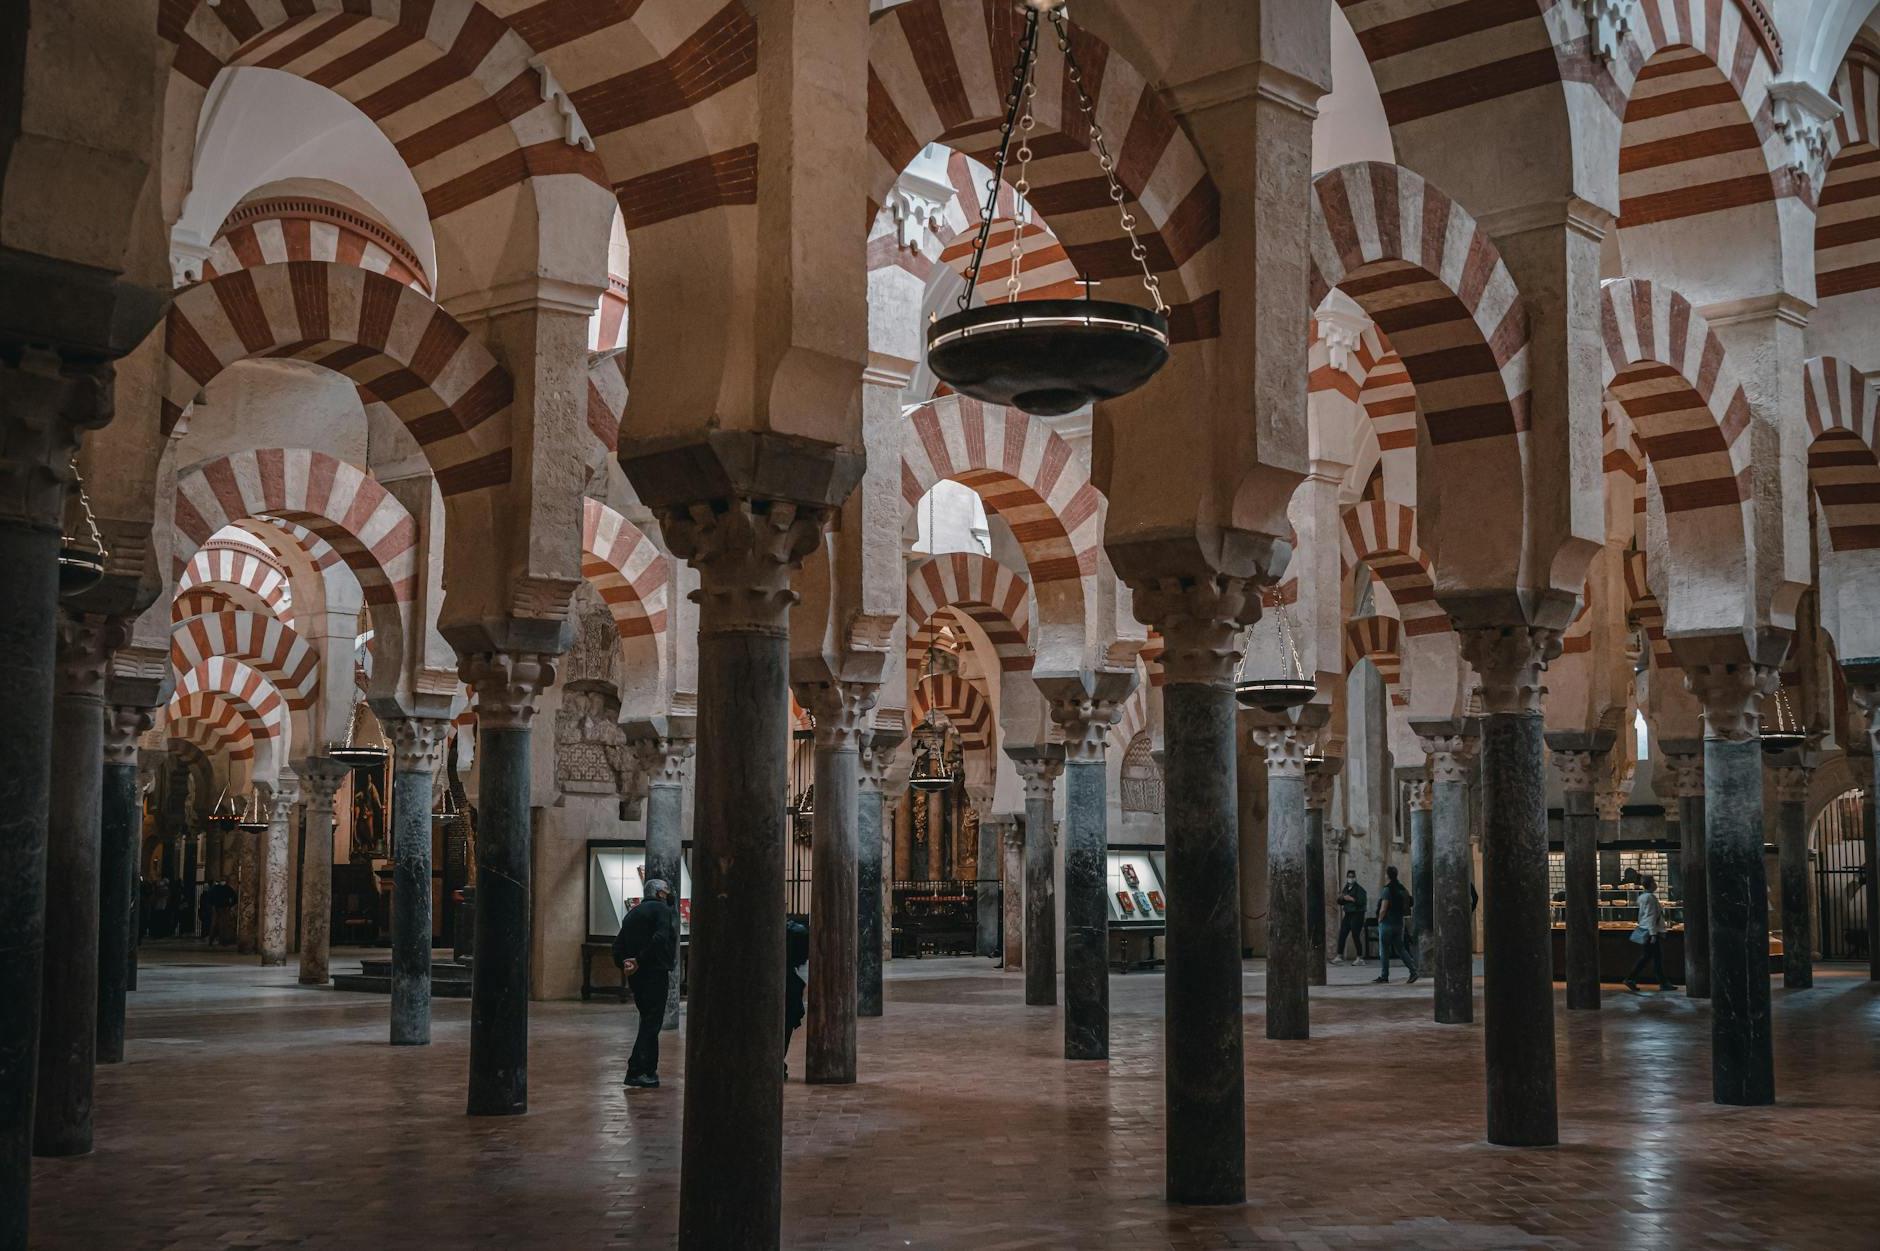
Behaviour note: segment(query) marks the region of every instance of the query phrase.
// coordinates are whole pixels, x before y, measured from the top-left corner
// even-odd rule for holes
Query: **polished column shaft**
[[[685,828],[684,823],[686,774],[694,751],[695,721],[689,716],[671,716],[628,722],[625,732],[647,786],[645,817],[647,878],[665,881],[671,886],[674,910],[678,910],[683,897]],[[669,985],[662,1030],[677,1030],[680,1021],[681,971],[675,966]]]
[[[977,788],[971,797],[977,815],[976,878],[976,924],[975,953],[983,957],[999,956],[1000,910],[999,880],[1001,869],[1002,835],[991,813],[992,787],[986,786],[981,794]]]
[[[1007,816],[1001,823],[1002,848],[1003,948],[1001,954],[1001,966],[1007,970],[1024,968],[1024,827],[1022,815]]]
[[[1268,789],[1268,862],[1266,1036],[1270,1039],[1304,1039],[1309,1037],[1308,958],[1306,923],[1305,737],[1289,725],[1258,728],[1253,735],[1266,754]]]
[[[1057,1004],[1057,932],[1053,804],[1056,779],[1062,768],[1062,747],[1035,748],[1030,754],[1010,753],[1025,786],[1024,857],[1024,915],[1023,938],[1026,1005],[1048,1006]]]
[[[334,803],[337,792],[347,775],[347,769],[334,759],[310,756],[297,767],[306,792],[300,890],[300,956],[297,982],[303,985],[325,986],[329,980],[332,872],[334,841]]]
[[[1415,945],[1419,973],[1429,970],[1434,958],[1434,863],[1433,798],[1430,784],[1426,778],[1410,783],[1409,824],[1411,861],[1410,886],[1412,897],[1410,927]]]
[[[896,731],[876,730],[866,737],[859,759],[857,826],[857,853],[858,939],[856,959],[857,1017],[879,1017],[883,1015],[883,978],[885,886],[884,874],[887,797],[884,789],[888,770],[903,735]]]
[[[288,896],[293,815],[299,803],[298,778],[285,772],[279,777],[271,799],[269,827],[264,835],[261,875],[260,955],[263,966],[284,966],[288,948]]]
[[[1078,1060],[1107,1059],[1109,1052],[1109,1011],[1106,766],[1100,754],[1094,759],[1067,759],[1065,766],[1064,939],[1064,1019],[1066,1059]]]
[[[1610,736],[1566,733],[1548,736],[1553,762],[1562,784],[1565,897],[1565,958],[1566,1006],[1570,1009],[1599,1009],[1601,1002],[1598,913],[1600,866],[1599,861],[1597,792],[1606,775]]]
[[[1783,946],[1783,984],[1787,989],[1805,989],[1813,987],[1814,926],[1810,901],[1809,847],[1807,809],[1810,767],[1788,764],[1771,769],[1770,781],[1776,794],[1777,840],[1779,855],[1780,897]]]
[[[392,833],[393,872],[390,1040],[391,1045],[428,1045],[431,1040],[433,794],[437,770],[442,766],[449,725],[443,718],[388,718],[386,728],[392,749]]]
[[[1710,998],[1710,962],[1704,779],[1704,757],[1701,740],[1667,740],[1662,744],[1671,778],[1668,789],[1674,794],[1679,816],[1682,913],[1683,917],[1686,995],[1690,999]]]
[[[124,1059],[126,997],[133,967],[136,938],[136,902],[142,823],[137,756],[137,738],[152,725],[152,709],[116,704],[107,712],[101,805],[100,874],[96,1042],[97,1063],[118,1063]]]
[[[1332,778],[1324,769],[1337,761],[1321,761],[1315,766],[1309,759],[1305,787],[1306,846],[1307,976],[1309,985],[1322,986],[1327,983],[1327,952],[1326,871],[1324,833],[1326,810],[1329,806]]]
[[[1475,741],[1445,728],[1442,733],[1423,738],[1431,778],[1434,879],[1433,885],[1435,942],[1430,966],[1434,980],[1434,1018],[1437,1023],[1465,1024],[1473,1021],[1473,909],[1471,899],[1472,872],[1467,784]]]

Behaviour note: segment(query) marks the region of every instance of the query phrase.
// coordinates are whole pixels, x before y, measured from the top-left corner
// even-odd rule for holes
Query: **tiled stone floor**
[[[1880,989],[1831,966],[1812,992],[1775,991],[1779,1106],[1728,1110],[1709,1103],[1707,1011],[1678,995],[1631,995],[1613,986],[1601,1013],[1557,1013],[1563,1116],[1561,1148],[1518,1152],[1483,1145],[1480,1028],[1431,1024],[1428,985],[1372,987],[1370,970],[1339,969],[1313,1002],[1315,1038],[1302,1044],[1264,1040],[1259,966],[1247,975],[1250,1203],[1237,1209],[1177,1210],[1161,1202],[1161,976],[1113,978],[1113,1061],[1066,1064],[1056,1011],[1023,1007],[1021,980],[974,960],[892,964],[886,1018],[861,1023],[863,1082],[851,1088],[788,1086],[784,1243],[801,1248],[1201,1248],[1254,1246],[1431,1248],[1880,1247]],[[529,1116],[478,1121],[462,1116],[468,1002],[439,1000],[433,1047],[395,1050],[385,1044],[386,999],[295,988],[293,968],[264,970],[185,949],[152,954],[133,1002],[128,1063],[99,1071],[97,1152],[36,1166],[33,1245],[44,1249],[271,1248],[393,1249],[668,1247],[674,1231],[682,1071],[669,1033],[664,1089],[627,1095],[618,1084],[633,1011],[610,1003],[535,1005]]]

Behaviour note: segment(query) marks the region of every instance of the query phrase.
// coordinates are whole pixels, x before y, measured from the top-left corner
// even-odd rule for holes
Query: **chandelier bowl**
[[[1786,752],[1798,750],[1805,746],[1808,735],[1799,729],[1778,729],[1761,732],[1760,742],[1763,752],[1770,755],[1776,755]]]
[[[1275,713],[1288,711],[1311,702],[1317,692],[1317,683],[1310,678],[1287,678],[1242,680],[1235,683],[1235,698],[1244,707]]]
[[[61,546],[58,559],[59,591],[60,596],[68,596],[86,591],[95,586],[102,580],[105,570],[103,553],[84,546],[69,543]]]
[[[1170,345],[1168,318],[1153,310],[1121,302],[1058,298],[987,305],[952,314],[931,324],[927,335],[928,360],[937,377],[959,393],[984,402],[1013,407],[1040,417],[1071,413],[1091,403],[1130,393],[1151,379],[1168,360]]]

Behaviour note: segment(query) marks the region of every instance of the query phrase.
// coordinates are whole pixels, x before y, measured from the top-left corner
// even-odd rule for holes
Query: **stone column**
[[[1594,801],[1597,823],[1595,834],[1596,855],[1595,874],[1595,886],[1617,885],[1622,874],[1621,857],[1615,845],[1622,835],[1622,813],[1627,792],[1609,778],[1605,778],[1596,790]],[[1602,761],[1601,771],[1611,767]]]
[[[100,920],[100,841],[105,729],[104,687],[110,654],[126,637],[122,624],[101,616],[64,611],[59,615],[50,748],[57,765],[50,788],[45,865],[45,944],[33,1154],[56,1157],[88,1153],[92,1147],[93,1076],[96,1057]]]
[[[695,785],[693,963],[686,1044],[679,1241],[683,1248],[776,1247],[780,1228],[784,1041],[785,871],[790,699],[788,688],[790,577],[819,542],[830,510],[776,500],[735,497],[705,505],[656,509],[671,551],[699,572],[698,716]]]
[[[1000,904],[999,884],[1002,840],[999,831],[992,826],[992,807],[994,788],[991,784],[968,786],[969,804],[976,815],[977,843],[976,849],[977,905],[976,955],[995,958],[999,956]]]
[[[391,993],[389,1035],[391,1045],[428,1045],[431,1040],[431,1012],[433,791],[449,730],[448,719],[388,716],[383,723],[392,754],[392,831],[393,895],[391,913]]]
[[[297,770],[305,789],[300,907],[300,954],[298,980],[301,985],[324,986],[329,980],[332,871],[335,796],[348,775],[347,767],[332,758],[313,756],[302,761]]]
[[[1110,728],[1120,713],[1120,704],[1135,684],[1135,674],[1097,671],[1065,675],[1042,675],[1034,678],[1049,702],[1053,719],[1063,732],[1065,760],[1064,875],[1065,1058],[1073,1060],[1102,1060],[1109,1055],[1109,1002],[1106,755]]]
[[[805,1080],[812,1084],[853,1084],[857,1073],[856,1029],[859,941],[858,807],[859,753],[864,721],[875,706],[879,683],[828,677],[794,683],[798,702],[812,713],[815,723],[815,801],[812,836],[810,993],[806,1018]]]
[[[1813,987],[1813,952],[1814,932],[1810,896],[1807,805],[1811,764],[1785,762],[1770,769],[1770,780],[1777,803],[1776,839],[1779,853],[1781,918],[1784,953],[1783,985],[1789,989],[1805,989]]]
[[[1852,699],[1867,717],[1866,741],[1849,745],[1850,762],[1867,783],[1863,811],[1864,862],[1870,867],[1866,880],[1865,901],[1869,941],[1870,981],[1880,982],[1880,822],[1876,822],[1876,796],[1880,796],[1880,664],[1844,665],[1843,670]]]
[[[153,723],[153,709],[136,706],[111,705],[104,724],[100,849],[100,883],[96,1029],[96,1063],[121,1063],[124,1053],[126,996],[132,975],[136,940],[137,865],[142,831],[138,768],[138,739]]]
[[[886,934],[884,868],[886,832],[885,811],[888,801],[885,781],[903,734],[877,730],[868,735],[859,757],[857,832],[858,945],[857,950],[857,1017],[879,1017],[883,1015],[883,957]]]
[[[648,787],[645,816],[647,878],[663,880],[671,884],[675,911],[682,896],[684,844],[684,806],[686,773],[695,749],[695,721],[689,716],[673,716],[628,722],[625,733]],[[662,1030],[676,1030],[680,1024],[680,970],[675,969],[670,981]]]
[[[1266,1034],[1269,1039],[1304,1039],[1309,1037],[1308,944],[1306,933],[1306,863],[1307,847],[1304,803],[1306,739],[1290,724],[1257,727],[1254,741],[1265,750],[1268,782],[1268,878]]]
[[[1482,732],[1484,1011],[1487,1141],[1506,1146],[1553,1146],[1558,1136],[1544,778],[1546,753],[1541,710],[1544,665],[1559,650],[1559,630],[1525,626],[1467,628],[1461,632],[1462,651],[1477,676],[1483,709]]]
[[[1601,1002],[1598,917],[1599,868],[1597,838],[1596,790],[1606,771],[1610,737],[1565,732],[1546,736],[1563,789],[1563,832],[1565,887],[1565,966],[1566,1004],[1569,1009],[1599,1009]]]
[[[1473,1021],[1473,908],[1471,900],[1472,854],[1468,785],[1476,740],[1463,734],[1457,722],[1417,727],[1429,771],[1432,800],[1433,919],[1434,941],[1428,967],[1434,979],[1434,1018],[1437,1023],[1466,1024]]]
[[[475,909],[469,1068],[466,1109],[469,1116],[517,1116],[527,1111],[528,1008],[530,988],[531,936],[530,912],[532,847],[531,728],[541,695],[555,680],[553,657],[542,652],[475,652],[460,658],[459,675],[473,690],[479,737]]]
[[[1024,830],[1022,814],[1007,814],[998,818],[1002,856],[1003,949],[1001,955],[1002,967],[1007,970],[1022,969],[1024,965]]]
[[[1770,1011],[1767,894],[1765,870],[1759,700],[1775,680],[1772,667],[1745,663],[1686,666],[1686,682],[1704,708],[1707,866],[1712,998],[1712,1075],[1714,1100],[1721,1104],[1749,1106],[1771,1104],[1775,1099]]]
[[[1710,998],[1710,960],[1705,815],[1704,754],[1701,740],[1665,740],[1661,743],[1672,778],[1671,787],[1679,815],[1686,992],[1690,999]]]
[[[1307,978],[1309,985],[1322,986],[1327,983],[1327,951],[1326,868],[1324,838],[1325,816],[1330,803],[1334,775],[1342,762],[1332,758],[1307,762],[1304,797],[1306,829],[1306,894]]]
[[[255,955],[259,952],[258,931],[261,911],[259,902],[263,831],[258,825],[248,822],[249,813],[243,810],[243,821],[230,832],[235,845],[237,903],[236,910],[236,952],[243,955]]]
[[[260,942],[261,965],[269,967],[285,965],[288,945],[288,894],[291,877],[292,820],[299,803],[299,780],[293,773],[283,770],[277,779],[271,798],[270,817],[262,860]]]
[[[1008,749],[1025,787],[1024,852],[1024,914],[1023,939],[1026,1005],[1051,1007],[1057,1003],[1057,941],[1055,875],[1054,804],[1055,782],[1063,766],[1063,748],[1057,743],[1021,749]]]
[[[1417,946],[1418,973],[1426,971],[1431,967],[1434,951],[1433,919],[1434,913],[1434,847],[1432,786],[1427,776],[1409,780],[1406,794],[1408,813],[1411,861],[1409,890],[1413,893],[1409,929]]]

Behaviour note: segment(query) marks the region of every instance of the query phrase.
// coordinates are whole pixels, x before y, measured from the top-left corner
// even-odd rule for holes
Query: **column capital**
[[[1557,736],[1548,744],[1551,761],[1560,779],[1563,791],[1570,793],[1594,793],[1605,776],[1607,749],[1587,745],[1579,735]]]
[[[876,704],[881,683],[828,677],[814,680],[792,682],[792,688],[798,703],[812,714],[814,721],[815,746],[820,750],[859,751],[865,723]]]
[[[1559,629],[1526,625],[1474,627],[1459,631],[1461,653],[1476,674],[1485,714],[1539,714],[1546,689],[1541,680],[1548,662],[1560,653],[1562,633]]]
[[[1732,742],[1748,742],[1760,735],[1760,700],[1775,690],[1779,672],[1775,666],[1751,663],[1722,663],[1684,667],[1686,687],[1702,705],[1706,738]]]
[[[1851,699],[1867,718],[1867,754],[1880,754],[1880,663],[1863,663],[1842,666]]]
[[[1063,767],[1066,752],[1061,744],[1045,744],[1021,748],[1008,748],[1007,752],[1024,784],[1026,799],[1050,801],[1053,797],[1055,782]]]
[[[992,820],[992,827],[999,832],[1003,846],[1013,852],[1022,852],[1024,840],[1024,830],[1021,814],[996,814]]]
[[[82,431],[104,426],[113,415],[115,369],[107,362],[68,360],[55,351],[32,347],[0,348],[0,521],[53,529],[60,525],[67,492],[73,479],[73,458]]]
[[[896,752],[906,736],[898,730],[886,731],[877,729],[862,736],[860,744],[858,786],[861,791],[885,795],[888,775],[892,767]]]
[[[968,784],[966,788],[969,806],[975,813],[980,814],[981,823],[985,824],[990,818],[991,809],[995,794],[995,787],[991,784]]]
[[[1627,797],[1629,788],[1609,784],[1597,790],[1595,794],[1596,817],[1601,823],[1612,824],[1617,823],[1622,819],[1624,802]]]
[[[789,585],[792,576],[818,544],[833,509],[779,500],[738,497],[732,499],[655,508],[663,537],[674,555],[688,562],[699,572],[700,586],[690,597],[701,606],[700,633],[759,633],[788,635],[788,610],[799,598]]]
[[[1433,808],[1433,790],[1431,782],[1426,779],[1412,779],[1407,786],[1407,803],[1411,811],[1430,812]]]
[[[1100,762],[1105,758],[1110,728],[1120,718],[1122,703],[1134,689],[1137,681],[1135,671],[1085,670],[1080,672],[1035,675],[1033,680],[1048,702],[1053,721],[1063,732],[1063,752],[1065,762]]]
[[[1269,776],[1305,778],[1306,774],[1306,758],[1309,739],[1299,728],[1289,724],[1257,725],[1251,732],[1253,742],[1265,750]]]
[[[538,707],[541,693],[555,681],[554,657],[545,653],[479,652],[460,658],[459,673],[461,680],[472,687],[477,717],[480,729],[529,729]]]
[[[627,741],[641,772],[650,786],[683,786],[689,765],[695,754],[696,740],[691,737],[634,737],[630,735]]]
[[[1468,780],[1468,770],[1479,747],[1479,740],[1476,736],[1450,732],[1428,733],[1418,732],[1417,741],[1425,754],[1429,778],[1432,784],[1463,783]]]
[[[108,709],[105,721],[103,758],[106,764],[122,766],[134,766],[138,764],[138,741],[154,724],[155,709],[138,706],[113,704]]]
[[[335,794],[350,773],[346,765],[329,757],[311,756],[297,763],[295,771],[304,785],[304,798],[310,810],[332,816]]]
[[[128,623],[124,618],[62,609],[58,613],[56,628],[55,691],[59,696],[76,696],[103,701],[111,654],[128,638]]]
[[[1264,579],[1218,575],[1209,579],[1171,578],[1132,582],[1134,616],[1160,633],[1165,646],[1160,659],[1167,683],[1231,687],[1241,656],[1244,631],[1261,616],[1260,589]]]
[[[1810,779],[1813,769],[1808,764],[1786,763],[1773,766],[1768,770],[1771,788],[1777,801],[1783,803],[1806,804],[1808,797]]]
[[[450,722],[439,718],[407,717],[388,717],[381,721],[391,746],[394,771],[401,773],[422,773],[431,777],[442,767],[444,747],[447,740]]]
[[[270,818],[272,822],[282,822],[287,820],[292,808],[301,798],[300,779],[293,771],[283,769],[278,774],[275,782],[270,786],[263,783],[270,791]]]
[[[1669,790],[1668,798],[1702,798],[1704,794],[1704,759],[1701,740],[1662,740],[1661,744],[1668,777],[1665,788]]]
[[[1307,769],[1305,773],[1305,800],[1304,805],[1307,810],[1325,810],[1329,808],[1333,787],[1334,773],[1320,769]]]

